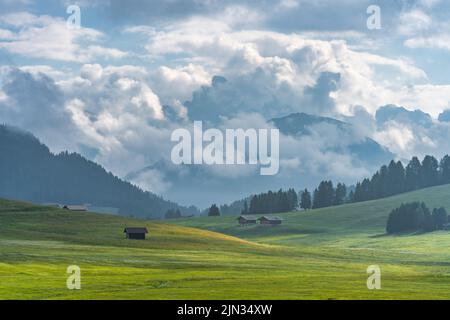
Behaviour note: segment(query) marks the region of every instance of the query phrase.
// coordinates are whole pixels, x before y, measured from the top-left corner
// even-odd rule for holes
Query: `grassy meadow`
[[[417,299],[450,299],[450,232],[442,231],[424,234],[385,235],[385,225],[389,211],[403,202],[425,201],[430,208],[443,206],[450,211],[450,185],[421,190],[385,199],[311,211],[276,214],[284,219],[282,226],[271,227],[255,226],[241,227],[237,225],[236,216],[194,218],[167,222],[141,221],[104,214],[70,212],[18,202],[0,200],[0,299]],[[369,265],[379,265],[382,272],[382,290],[368,290],[366,286],[367,275],[366,270]],[[147,226],[149,233],[146,241],[126,240],[122,232],[125,226]],[[78,265],[81,269],[81,290],[66,289],[67,269],[68,265]]]

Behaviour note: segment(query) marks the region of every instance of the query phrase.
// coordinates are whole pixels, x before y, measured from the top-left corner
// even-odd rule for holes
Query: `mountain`
[[[232,167],[222,166],[216,167],[197,165],[175,165],[167,160],[162,160],[141,169],[128,174],[124,179],[138,184],[148,175],[158,173],[168,187],[163,195],[183,204],[194,204],[203,208],[209,207],[213,203],[221,204],[226,203],[231,203],[237,199],[242,199],[252,194],[293,187],[297,189],[314,188],[324,179],[338,180],[351,185],[357,180],[366,176],[378,169],[380,165],[387,163],[394,158],[393,154],[373,140],[358,133],[351,124],[331,118],[316,116],[303,113],[295,113],[281,118],[274,118],[268,122],[278,127],[283,134],[290,139],[280,139],[280,152],[281,158],[280,173],[274,176],[260,176],[257,169],[250,166]],[[351,162],[351,170],[362,168],[366,171],[357,177],[348,177],[346,172],[342,170],[338,173],[333,167],[332,161],[337,161],[342,158],[348,158]],[[308,166],[314,166],[324,158],[322,154],[331,158],[326,164],[328,168],[321,167],[314,173]],[[283,157],[294,158],[294,168],[289,160],[284,161]],[[291,143],[292,137],[297,141],[294,148],[285,142]],[[299,159],[296,165],[295,158]]]
[[[375,118],[378,126],[382,126],[390,121],[395,121],[399,123],[412,123],[426,128],[433,125],[432,119],[430,115],[420,110],[409,111],[406,108],[394,105],[387,105],[381,107],[377,110]]]
[[[194,208],[187,208],[166,200],[152,193],[144,191],[128,182],[122,180],[112,174],[99,165],[86,159],[79,154],[64,152],[56,155],[51,153],[47,147],[31,134],[12,127],[1,125],[0,130],[0,197],[5,198],[23,200],[39,203],[84,204],[101,207],[111,207],[118,208],[120,214],[146,218],[161,218],[168,209],[177,208],[184,214],[195,214],[199,212]]]
[[[357,137],[352,141],[330,148],[330,150],[339,152],[352,154],[356,156],[357,160],[370,166],[382,163],[387,163],[395,157],[392,153],[372,139],[367,137],[359,137],[352,125],[348,123],[332,118],[312,115],[304,113],[295,113],[281,118],[273,118],[270,122],[274,124],[283,134],[298,137],[312,135],[318,126],[327,126],[334,129],[335,131],[343,136]]]
[[[313,115],[308,114],[304,113],[294,113],[287,116],[279,118],[273,118],[270,122],[274,123],[276,127],[280,130],[280,132],[286,135],[301,135],[310,134],[310,130],[312,126],[320,124],[327,124],[335,126],[343,130],[349,130],[350,125],[341,121],[331,118]]]

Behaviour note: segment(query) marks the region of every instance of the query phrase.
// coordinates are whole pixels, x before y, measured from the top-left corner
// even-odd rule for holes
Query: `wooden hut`
[[[258,219],[261,225],[273,226],[277,225],[281,225],[283,220],[281,218],[277,217],[272,217],[264,216]]]
[[[238,222],[241,226],[246,225],[256,224],[257,223],[257,219],[256,217],[244,216],[243,215],[237,218]]]
[[[127,227],[124,230],[125,235],[126,233],[126,239],[143,240],[145,240],[146,236],[146,235],[148,232],[147,228],[143,227]]]

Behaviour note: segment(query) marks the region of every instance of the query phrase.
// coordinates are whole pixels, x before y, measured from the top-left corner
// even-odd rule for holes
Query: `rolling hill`
[[[179,220],[170,223],[150,222],[93,213],[75,213],[17,202],[0,201],[0,299],[28,298],[49,299],[318,299],[447,299],[450,292],[450,232],[442,231],[424,234],[410,234],[398,236],[386,236],[384,230],[387,215],[392,208],[407,201],[426,201],[429,207],[444,206],[450,210],[450,184],[379,200],[305,212],[281,214],[283,225],[278,227],[238,227],[234,217],[207,217]],[[70,265],[79,265],[82,273],[82,289],[77,292],[66,289],[66,268]],[[371,291],[366,288],[367,268],[371,265],[379,265],[382,271],[382,290]],[[123,238],[123,226],[142,226],[149,227],[150,233],[146,241],[131,241]]]
[[[118,209],[121,214],[131,214],[137,217],[146,218],[161,218],[168,209],[178,208],[186,215],[196,214],[199,210],[194,207],[187,208],[166,200],[150,192],[145,191],[115,176],[96,163],[90,161],[78,154],[65,152],[54,154],[32,134],[14,127],[0,125],[0,197],[42,203],[81,204],[89,204],[99,207],[113,207]]]
[[[444,206],[450,212],[450,185],[443,185],[435,187],[419,190],[390,197],[376,200],[342,205],[303,212],[283,213],[275,214],[283,218],[285,223],[276,229],[277,234],[302,238],[301,235],[306,234],[326,234],[330,235],[341,234],[349,235],[355,233],[380,234],[384,234],[387,219],[390,212],[393,208],[398,207],[401,203],[417,201],[424,201],[431,208]],[[236,216],[228,216],[215,218],[205,217],[200,217],[193,219],[177,220],[175,223],[187,226],[211,230],[251,239],[262,237],[263,240],[266,232],[273,236],[273,231],[256,226],[243,229],[234,227]]]

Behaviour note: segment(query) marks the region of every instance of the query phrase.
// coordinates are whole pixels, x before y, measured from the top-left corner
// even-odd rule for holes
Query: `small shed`
[[[448,230],[446,231],[450,230],[450,223],[446,223],[442,225],[442,229],[444,230]]]
[[[148,235],[148,231],[146,227],[126,227],[124,230],[125,235],[126,233],[126,239],[145,240],[146,236],[147,233]]]
[[[244,225],[248,225],[255,224],[257,223],[257,219],[256,217],[252,217],[241,215],[241,216],[237,218],[238,222],[241,226]]]
[[[80,212],[84,211],[88,211],[88,208],[84,205],[65,205],[64,204],[63,209],[71,211],[80,211]]]
[[[270,226],[279,225],[281,224],[283,220],[281,218],[277,217],[272,217],[264,216],[258,219],[261,225],[265,225]]]

